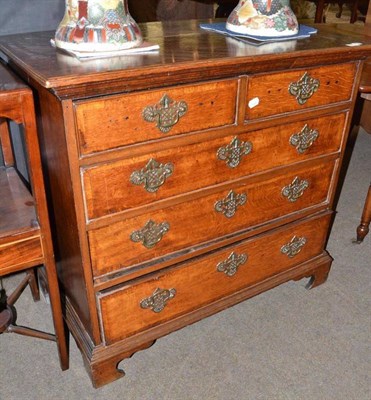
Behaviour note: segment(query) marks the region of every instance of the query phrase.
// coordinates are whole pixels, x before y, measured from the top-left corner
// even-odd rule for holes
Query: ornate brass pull
[[[225,217],[230,218],[234,216],[236,212],[238,207],[243,205],[245,204],[247,200],[247,196],[245,193],[239,194],[235,193],[232,189],[228,194],[226,198],[218,201],[216,202],[214,207],[216,211],[222,213]]]
[[[172,175],[175,166],[171,163],[164,164],[160,163],[153,159],[150,159],[145,167],[138,171],[133,172],[130,177],[130,182],[136,185],[141,185],[143,184],[146,191],[152,193],[156,192],[161,186],[165,183],[166,179]]]
[[[147,298],[143,299],[140,303],[141,308],[145,309],[149,309],[156,313],[158,313],[162,311],[165,307],[166,306],[168,301],[175,297],[176,293],[176,291],[174,288],[170,289],[162,289],[158,288],[154,291],[153,295]]]
[[[294,236],[289,243],[288,243],[281,247],[281,253],[286,255],[290,258],[292,258],[298,254],[302,249],[305,244],[307,243],[307,239],[304,237],[298,238],[300,237]]]
[[[308,149],[312,146],[315,141],[319,136],[318,130],[310,129],[306,123],[305,125],[300,132],[293,134],[290,138],[290,144],[295,147],[298,153],[302,154]]]
[[[156,122],[156,125],[162,133],[168,133],[171,129],[188,110],[188,106],[185,101],[181,101],[177,102],[172,100],[166,93],[157,104],[144,108],[142,115],[145,121],[150,122]]]
[[[309,182],[305,180],[300,180],[300,178],[299,177],[295,177],[291,184],[290,184],[286,186],[282,189],[282,195],[287,198],[290,202],[294,202],[298,200],[303,194],[305,190],[309,187]]]
[[[151,220],[149,220],[144,227],[140,230],[135,231],[131,233],[130,238],[133,242],[141,242],[146,248],[150,249],[154,247],[157,243],[161,241],[162,237],[169,231],[170,227],[169,223],[165,222],[158,224]]]
[[[296,97],[297,102],[301,105],[305,104],[310,97],[317,91],[320,85],[320,81],[316,79],[311,77],[306,71],[303,76],[296,82],[291,82],[288,89],[290,94]]]
[[[231,168],[235,168],[240,164],[242,157],[249,154],[252,150],[252,143],[249,141],[245,142],[241,141],[238,137],[234,137],[228,146],[220,147],[217,152],[217,158],[223,161],[225,160],[227,165]]]
[[[244,265],[248,258],[247,254],[243,254],[239,255],[234,252],[232,252],[227,259],[217,264],[217,271],[219,272],[223,272],[228,276],[234,276],[238,270],[239,266]]]

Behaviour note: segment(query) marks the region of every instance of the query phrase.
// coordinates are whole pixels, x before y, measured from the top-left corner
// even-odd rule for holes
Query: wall
[[[63,18],[65,6],[65,0],[0,0],[0,35],[16,33],[30,32],[51,30],[55,30],[62,18]]]
[[[64,15],[65,4],[65,0],[0,0],[0,35],[4,35],[16,33],[34,32],[37,31],[55,30]],[[26,172],[24,162],[22,158],[22,146],[20,136],[20,131],[16,125],[12,124],[12,129],[13,137],[15,141],[15,151],[19,169],[26,176]],[[0,150],[0,165],[3,165],[3,158]]]

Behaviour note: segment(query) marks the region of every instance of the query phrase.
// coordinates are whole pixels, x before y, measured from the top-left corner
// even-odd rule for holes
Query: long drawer
[[[146,155],[83,168],[82,177],[85,197],[86,219],[91,220],[120,212],[131,208],[138,207],[170,197],[273,168],[282,165],[286,165],[318,156],[339,151],[346,117],[345,112],[307,120],[241,134],[237,136],[232,135],[187,146],[182,148],[159,151]]]
[[[189,262],[184,263],[166,271],[162,271],[151,276],[98,295],[100,306],[104,340],[106,344],[110,344],[194,310],[260,281],[321,254],[326,237],[331,214],[327,214],[305,220],[243,242]]]
[[[236,123],[238,80],[234,79],[186,86],[172,87],[165,89],[113,96],[97,99],[80,101],[75,103],[75,111],[80,151],[81,155],[86,155],[131,144],[154,140],[185,133],[232,125]]]
[[[106,226],[88,232],[93,273],[97,276],[119,269],[128,268],[136,264],[155,259],[225,235],[252,228],[258,225],[312,206],[328,202],[335,161],[325,160],[310,167],[306,166],[271,176],[256,182],[248,180],[238,186],[206,196],[131,218]]]
[[[326,66],[315,68],[281,72],[273,74],[267,74],[257,75],[249,78],[247,94],[247,104],[245,116],[246,121],[294,111],[304,110],[311,107],[322,106],[350,100],[354,82],[354,78],[356,71],[356,63],[349,63],[340,65]]]

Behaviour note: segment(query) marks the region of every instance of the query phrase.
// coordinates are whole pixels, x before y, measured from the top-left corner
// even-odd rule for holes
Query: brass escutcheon
[[[319,137],[319,133],[318,131],[314,129],[310,129],[307,124],[305,124],[301,131],[292,135],[290,138],[290,144],[295,147],[297,151],[299,154],[303,154],[306,150],[310,148],[317,139]]]
[[[133,242],[141,242],[146,248],[150,249],[154,247],[158,242],[160,242],[164,235],[169,231],[170,227],[169,223],[165,222],[158,224],[151,220],[149,220],[142,229],[135,231],[131,233],[130,238]]]
[[[252,143],[249,141],[245,142],[241,141],[238,137],[234,137],[231,142],[227,145],[218,149],[217,153],[217,157],[219,160],[226,161],[226,164],[231,168],[235,168],[240,164],[242,157],[249,154],[252,150]]]
[[[130,183],[137,185],[144,185],[144,187],[147,192],[154,193],[165,183],[166,179],[172,175],[175,166],[171,163],[162,164],[153,159],[150,159],[145,167],[138,171],[134,171],[130,177]]]
[[[302,249],[305,244],[307,243],[307,239],[304,237],[299,238],[301,237],[294,236],[289,243],[286,244],[281,247],[281,253],[286,255],[290,258],[292,258],[298,254]]]
[[[318,79],[312,78],[306,71],[303,76],[296,82],[290,83],[288,90],[291,95],[295,96],[297,102],[301,105],[305,104],[310,97],[317,91],[320,85],[320,81]]]
[[[147,298],[143,299],[140,303],[140,307],[143,309],[149,309],[156,313],[158,313],[162,311],[165,307],[166,306],[168,301],[175,297],[176,293],[176,291],[174,288],[170,289],[164,289],[158,288],[154,291],[153,295]]]
[[[179,102],[172,100],[166,93],[157,104],[144,108],[142,115],[145,121],[150,122],[156,122],[156,125],[162,133],[168,133],[171,129],[188,110],[188,104],[184,101],[179,101]]]
[[[247,260],[248,258],[249,257],[245,254],[238,255],[237,253],[233,252],[232,252],[227,259],[217,264],[217,271],[219,272],[223,272],[228,276],[234,276],[238,270],[239,266],[243,265]]]
[[[305,180],[300,180],[300,178],[299,177],[295,177],[291,184],[290,184],[286,186],[282,189],[282,195],[287,198],[290,202],[294,202],[298,200],[303,194],[305,190],[309,187],[309,182]]]
[[[222,213],[225,217],[230,218],[234,216],[236,212],[238,207],[243,205],[245,204],[247,200],[247,196],[245,193],[239,194],[235,193],[232,189],[228,194],[226,198],[218,201],[216,202],[214,207],[216,211]]]

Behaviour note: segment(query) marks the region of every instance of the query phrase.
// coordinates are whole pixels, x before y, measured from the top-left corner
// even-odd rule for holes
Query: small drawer
[[[135,208],[167,198],[270,169],[276,167],[339,151],[346,115],[342,113],[307,120],[237,135],[232,135],[175,149],[169,149],[142,156],[82,168],[82,178],[85,195],[86,219],[90,220],[121,212],[131,208]]]
[[[321,254],[326,237],[330,219],[330,213],[319,217],[308,219],[240,243],[209,255],[181,264],[176,267],[127,284],[115,290],[98,295],[100,305],[104,339],[106,344],[113,343],[202,307],[251,285],[264,280]]]
[[[238,186],[159,210],[153,211],[106,226],[88,232],[93,273],[97,276],[120,269],[129,268],[140,263],[159,258],[223,236],[248,229],[306,208],[325,203],[328,201],[330,183],[332,179],[334,168],[334,161],[326,161],[310,167],[306,166],[287,172],[263,178],[259,181],[253,180],[242,183]]]
[[[28,237],[27,239],[23,240],[16,241],[1,245],[0,243],[0,275],[12,272],[12,269],[22,264],[25,268],[28,263],[32,266],[39,260],[43,260],[43,253],[41,241],[39,235],[34,237]]]
[[[265,75],[259,75],[249,78],[247,96],[248,94],[245,118],[247,120],[251,120],[314,107],[350,100],[354,83],[354,79],[356,71],[356,65],[352,63],[329,66],[325,66],[317,68],[293,71],[286,71],[278,73]]]
[[[75,102],[75,107],[80,153],[85,155],[132,144],[164,138],[185,133],[232,125],[236,123],[238,80],[226,80],[189,86],[172,87],[165,89],[114,96],[99,99]]]

